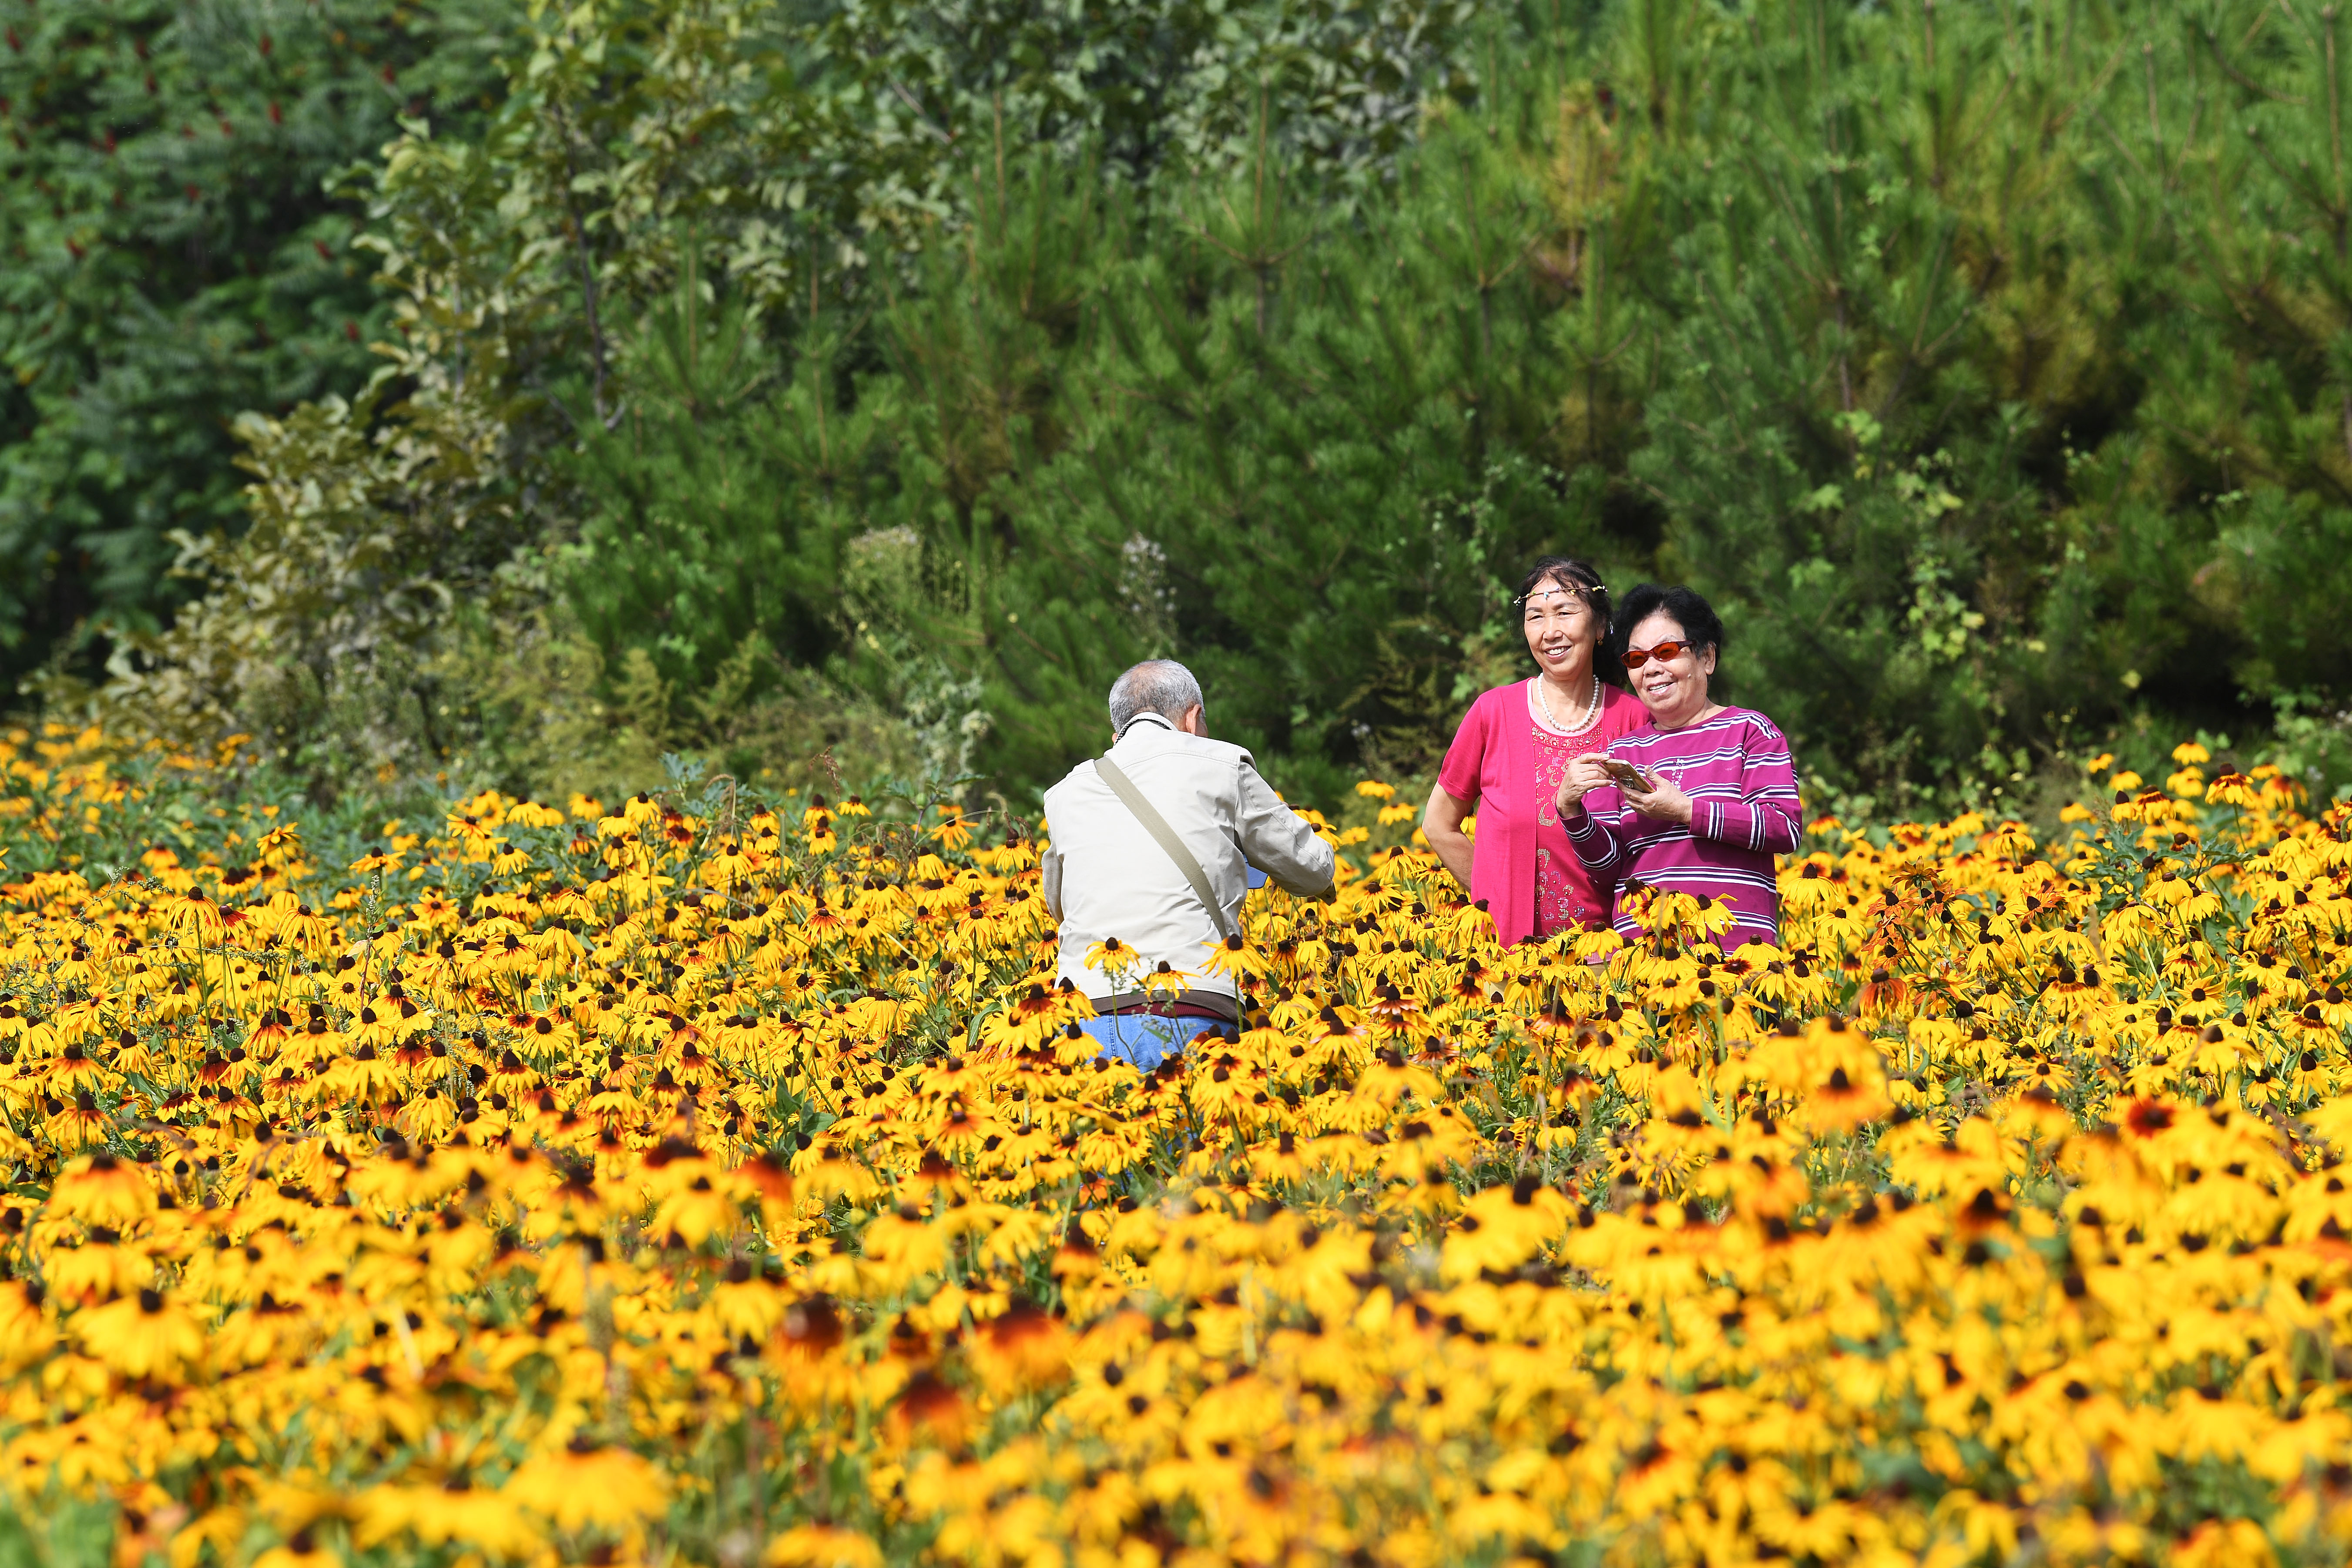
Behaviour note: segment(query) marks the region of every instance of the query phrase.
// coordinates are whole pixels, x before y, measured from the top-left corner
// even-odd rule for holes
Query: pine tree
[[[2020,193],[2044,191],[2078,151],[2052,115],[2068,83],[2049,16],[2010,26],[1989,12],[1902,8],[1868,13],[1819,0],[1780,0],[1736,22],[1687,7],[1682,55],[1706,51],[1715,62],[1703,93],[1626,83],[1625,97],[1666,105],[1665,119],[1632,128],[1679,236],[1657,279],[1664,374],[1644,413],[1649,441],[1631,465],[1671,515],[1659,565],[1715,598],[1732,634],[1722,682],[1727,695],[1766,709],[1831,783],[1876,792],[1899,808],[1987,773],[2000,794],[2021,734],[2048,734],[2039,679],[2051,658],[2041,576],[2065,558],[2026,469],[2091,389],[2046,367],[2053,353],[2095,357],[2118,346],[2076,319],[2063,249]]]
[[[1014,776],[1038,777],[1096,743],[1102,691],[1125,658],[1163,649],[1181,655],[1207,682],[1218,731],[1257,748],[1305,789],[1325,793],[1370,753],[1405,770],[1431,766],[1462,707],[1464,648],[1492,638],[1506,580],[1540,545],[1599,548],[1593,520],[1539,455],[1559,393],[1558,368],[1542,344],[1549,308],[1528,255],[1551,227],[1531,158],[1495,147],[1489,121],[1467,114],[1434,132],[1397,196],[1354,222],[1297,199],[1293,169],[1269,132],[1232,178],[1202,184],[1139,254],[1113,269],[1095,304],[1083,368],[1069,375],[1070,444],[1018,489],[992,498],[1012,545],[992,562],[991,708],[1000,715],[994,758]],[[1165,582],[1165,626],[1152,607],[1160,588],[1136,580],[1140,563]]]
[[[2343,123],[2352,88],[2352,35],[2338,9],[2215,4],[2183,10],[2172,29],[2151,39],[2150,67],[2171,90],[2148,98],[2127,179],[2145,202],[2163,207],[2182,252],[2172,291],[2180,309],[2139,344],[2147,367],[2146,439],[2112,458],[2102,475],[2151,572],[2121,607],[2143,684],[2167,694],[2182,688],[2223,714],[2241,691],[2267,701],[2352,689],[2352,635],[2341,610],[2352,589],[2352,154]]]
[[[579,626],[616,668],[638,649],[662,679],[681,691],[704,691],[744,648],[817,668],[844,642],[834,606],[842,546],[856,528],[864,489],[873,481],[877,421],[890,406],[879,396],[849,412],[835,407],[827,345],[819,334],[804,339],[798,375],[778,395],[773,362],[740,296],[705,302],[697,269],[688,268],[669,305],[649,318],[625,364],[632,397],[612,430],[594,426],[562,467],[589,505],[576,542],[559,552],[561,582]]]

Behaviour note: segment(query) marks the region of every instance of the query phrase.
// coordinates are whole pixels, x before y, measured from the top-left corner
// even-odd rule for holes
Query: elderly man
[[[1328,897],[1333,889],[1335,851],[1263,781],[1247,750],[1207,738],[1202,690],[1191,672],[1173,661],[1152,659],[1125,671],[1108,699],[1114,744],[1104,758],[1078,765],[1044,796],[1050,843],[1043,862],[1045,902],[1060,923],[1060,975],[1091,999],[1100,1016],[1087,1026],[1106,1053],[1148,1071],[1204,1029],[1239,1022],[1240,998],[1231,977],[1207,967],[1213,951],[1238,938],[1242,905],[1255,865],[1279,887],[1306,897]],[[1133,961],[1123,966],[1089,964],[1088,952],[1114,939]]]

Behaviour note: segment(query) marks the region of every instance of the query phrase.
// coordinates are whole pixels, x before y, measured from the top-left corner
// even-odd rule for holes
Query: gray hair
[[[1197,679],[1185,667],[1171,659],[1152,659],[1132,666],[1118,678],[1110,690],[1108,706],[1114,732],[1122,733],[1140,714],[1154,713],[1177,722],[1190,709],[1205,703]]]

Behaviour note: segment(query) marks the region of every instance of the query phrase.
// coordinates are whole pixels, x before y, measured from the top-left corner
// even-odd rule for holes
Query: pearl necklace
[[[1593,676],[1591,692],[1583,719],[1572,727],[1562,725],[1551,713],[1545,688],[1545,679],[1539,675],[1534,679],[1534,688],[1544,719],[1555,731],[1566,736],[1580,735],[1590,730],[1597,721],[1601,706],[1601,684],[1597,673]]]

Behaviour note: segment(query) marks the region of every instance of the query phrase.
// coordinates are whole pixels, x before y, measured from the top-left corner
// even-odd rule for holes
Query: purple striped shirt
[[[1753,710],[1727,708],[1711,719],[1673,731],[1644,727],[1616,738],[1607,753],[1677,784],[1693,803],[1691,825],[1659,823],[1637,815],[1613,784],[1596,789],[1563,818],[1568,837],[1579,858],[1602,887],[1636,881],[1666,890],[1714,896],[1729,907],[1738,924],[1718,939],[1725,951],[1750,940],[1777,943],[1776,854],[1793,852],[1798,844],[1801,809],[1788,742],[1772,722]],[[1621,908],[1613,919],[1617,930],[1636,936],[1642,928]]]

